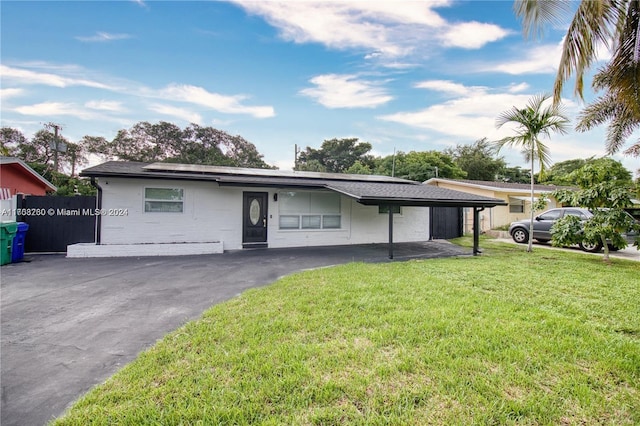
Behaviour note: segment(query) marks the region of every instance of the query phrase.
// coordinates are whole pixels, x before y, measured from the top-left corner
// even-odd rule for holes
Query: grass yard
[[[175,424],[426,425],[516,424],[543,425],[640,424],[640,263],[615,259],[606,267],[600,257],[542,249],[527,255],[521,246],[483,241],[483,256],[371,265],[359,263],[299,273],[211,308],[199,319],[170,334],[106,382],[82,397],[56,425],[114,424]]]

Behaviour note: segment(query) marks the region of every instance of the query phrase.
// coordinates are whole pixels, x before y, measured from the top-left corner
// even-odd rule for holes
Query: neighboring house
[[[98,218],[96,244],[91,247],[68,247],[68,256],[106,256],[110,255],[204,253],[255,247],[289,247],[425,241],[429,239],[429,206],[452,206],[479,209],[504,204],[502,200],[423,185],[419,183],[391,177],[256,169],[163,163],[144,163],[111,161],[82,171],[81,176],[90,177],[98,190]]]
[[[530,217],[531,205],[531,184],[501,182],[432,178],[424,183],[428,185],[464,192],[475,195],[500,199],[504,201],[505,205],[497,206],[480,213],[480,231],[483,232],[503,226],[508,225],[512,222]],[[550,193],[560,188],[552,185],[535,184],[534,189],[534,197],[536,201],[543,193],[547,199],[547,208],[553,208],[562,206],[556,200],[550,197]],[[471,232],[473,226],[472,219],[469,213],[465,211],[464,218],[464,232]]]
[[[0,157],[0,185],[4,198],[12,197],[17,194],[32,195],[45,195],[57,191],[57,188],[20,159],[11,157]]]
[[[11,157],[0,157],[0,207],[2,210],[1,220],[4,222],[16,220],[15,210],[17,206],[16,203],[16,195],[45,195],[57,191],[57,188],[20,159]]]

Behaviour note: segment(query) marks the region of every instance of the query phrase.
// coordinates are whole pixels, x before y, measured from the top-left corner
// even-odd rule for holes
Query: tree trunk
[[[606,238],[602,235],[601,234],[601,239],[603,246],[604,253],[603,257],[603,261],[608,262],[610,261],[609,253],[610,253],[609,247],[607,243]]]
[[[530,207],[530,224],[528,245],[527,252],[533,252],[532,246],[533,240],[534,218],[534,161],[533,150],[532,148],[531,157],[531,169],[530,173],[531,177],[530,182],[531,182]]]

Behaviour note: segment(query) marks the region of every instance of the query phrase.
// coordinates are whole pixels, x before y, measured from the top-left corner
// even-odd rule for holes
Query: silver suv
[[[587,209],[583,208],[568,207],[570,208],[556,208],[548,210],[534,218],[533,231],[533,238],[540,242],[547,242],[551,240],[551,228],[556,221],[566,216],[577,216],[583,221],[590,219],[594,214]],[[530,229],[530,219],[525,219],[516,222],[512,222],[508,230],[514,241],[518,243],[524,243],[528,242]],[[585,251],[592,252],[599,252],[602,248],[602,243],[596,244],[580,243],[580,248]],[[615,250],[612,245],[608,248]],[[629,236],[626,236],[629,242]]]

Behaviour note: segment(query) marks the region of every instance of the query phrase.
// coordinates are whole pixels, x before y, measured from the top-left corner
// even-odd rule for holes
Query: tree
[[[578,131],[585,131],[606,121],[611,121],[607,134],[607,149],[609,154],[615,153],[623,146],[624,142],[640,124],[640,0],[584,0],[579,3],[564,40],[562,54],[554,86],[554,102],[559,103],[564,83],[575,73],[575,82],[574,93],[582,98],[584,83],[584,74],[597,58],[598,48],[603,45],[611,49],[613,54],[607,65],[599,71],[594,80],[594,89],[606,91],[604,95],[586,108],[577,127]],[[525,34],[530,35],[541,33],[546,24],[557,24],[560,18],[571,10],[571,2],[518,0],[513,4],[517,15],[522,18]],[[626,155],[640,156],[640,140],[625,151]]]
[[[606,69],[597,74],[594,78],[594,89],[606,92],[585,108],[578,117],[579,121],[575,129],[584,132],[608,122],[606,145],[607,153],[612,154],[617,152],[625,145],[626,141],[640,126],[640,93],[633,106],[619,100],[623,97],[619,89],[613,85]],[[640,138],[622,153],[625,155],[640,157]],[[640,80],[640,74],[636,77]]]
[[[350,167],[346,170],[346,173],[351,174],[358,174],[369,175],[373,174],[373,173],[370,167],[362,163],[358,160],[356,160],[356,162]]]
[[[296,170],[307,171],[318,171],[317,169],[323,168],[323,171],[335,173],[344,173],[358,161],[364,166],[372,168],[374,165],[374,158],[369,153],[373,146],[367,142],[361,142],[356,138],[345,138],[339,139],[335,138],[333,139],[324,141],[318,150],[308,147],[299,154]]]
[[[516,146],[522,149],[526,160],[530,161],[531,169],[530,185],[531,189],[531,224],[535,216],[533,206],[535,201],[534,192],[534,173],[535,159],[539,162],[541,175],[550,161],[547,146],[540,140],[541,136],[549,137],[552,132],[566,133],[569,121],[564,114],[560,104],[555,104],[544,107],[543,105],[550,97],[546,95],[537,95],[530,100],[525,108],[519,109],[515,107],[500,114],[495,124],[499,128],[509,123],[515,123],[515,136],[506,137],[497,142],[498,151],[505,146]],[[532,251],[533,232],[529,232],[528,252]]]
[[[552,194],[557,200],[565,204],[587,208],[595,215],[583,224],[576,218],[564,218],[559,220],[552,229],[552,245],[561,246],[580,243],[604,248],[604,260],[608,262],[610,246],[617,249],[626,247],[627,243],[620,233],[631,230],[640,231],[640,227],[635,222],[632,217],[625,212],[624,208],[630,206],[633,193],[632,183],[630,174],[625,178],[620,179],[615,169],[610,166],[609,159],[599,159],[602,161],[594,161],[573,172],[571,178],[580,185],[580,190],[558,190]],[[636,239],[635,244],[640,250],[640,240]]]
[[[444,152],[434,151],[411,151],[407,153],[400,151],[395,154],[395,159],[393,155],[378,159],[375,170],[377,174],[391,176],[392,174],[396,177],[411,180],[422,182],[435,177],[457,179],[466,177],[466,173],[455,164],[452,157]]]
[[[499,181],[513,183],[529,183],[531,178],[531,170],[523,168],[519,166],[513,167],[506,167],[501,171],[497,174],[496,180]],[[534,178],[535,181],[535,175]]]
[[[626,184],[632,184],[632,173],[624,167],[622,163],[609,157],[599,158],[590,158],[586,159],[575,159],[557,163],[550,167],[546,173],[542,182],[556,185],[579,186],[580,182],[577,180],[579,175],[575,172],[587,165],[592,165],[608,169],[608,174],[610,178]]]
[[[470,145],[457,145],[455,149],[449,149],[444,152],[452,156],[455,164],[461,169],[466,172],[466,178],[471,180],[494,181],[499,173],[506,167],[505,161],[501,158],[496,158],[494,149],[486,138],[483,138]]]
[[[545,173],[541,182],[557,185],[568,185],[575,184],[575,182],[571,182],[568,177],[571,173],[585,165],[588,160],[582,159],[573,159],[553,164]]]
[[[26,143],[27,139],[19,130],[8,127],[3,127],[0,131],[0,154],[4,156],[11,156],[15,155],[17,146]]]
[[[108,158],[117,158],[128,161],[153,162],[167,162],[261,168],[273,168],[263,161],[263,157],[254,145],[238,135],[233,136],[223,131],[210,127],[204,127],[194,124],[183,129],[171,123],[161,121],[157,123],[139,122],[130,129],[119,130],[114,139],[108,142],[104,137],[84,136],[83,143],[89,152],[102,155]]]

